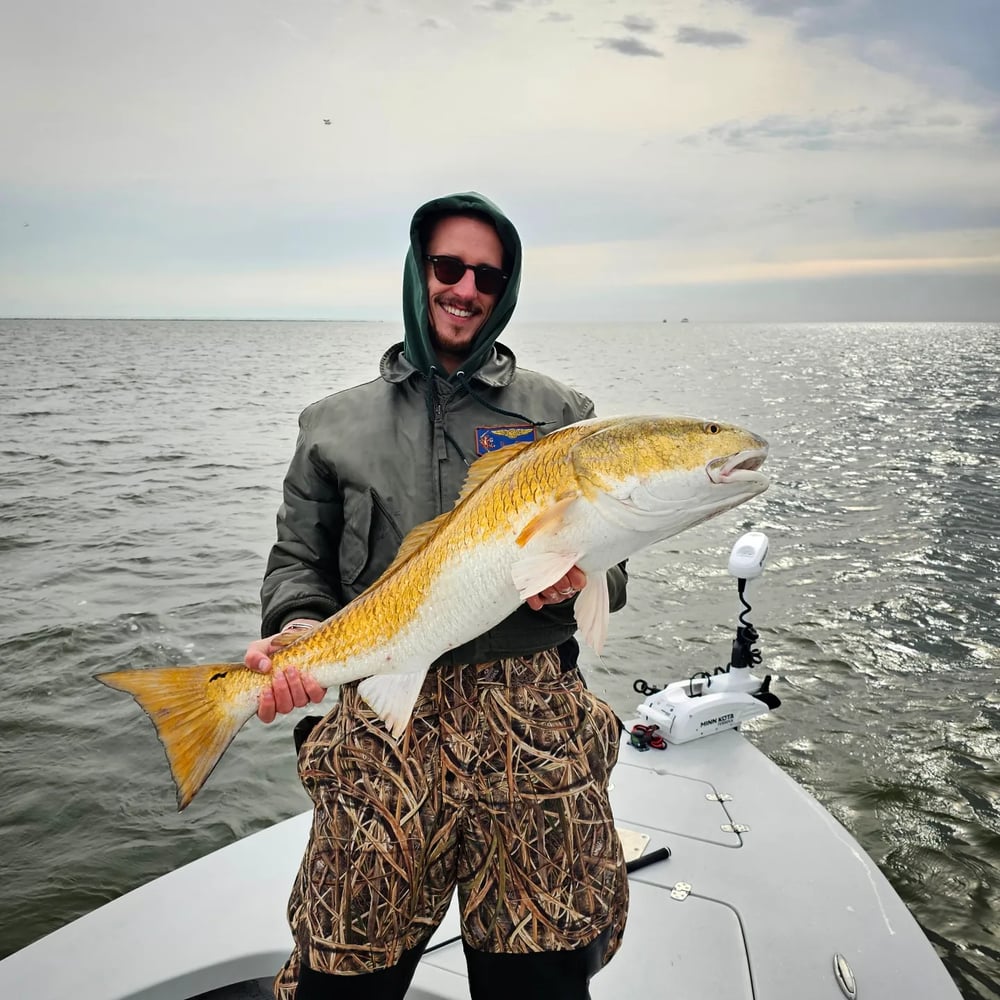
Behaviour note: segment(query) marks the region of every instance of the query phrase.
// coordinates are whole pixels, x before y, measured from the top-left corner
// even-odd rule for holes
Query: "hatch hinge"
[[[688,883],[684,882],[678,882],[673,887],[670,894],[672,899],[679,900],[685,900],[690,893],[693,887]]]
[[[750,827],[744,824],[739,824],[736,823],[732,824],[723,824],[721,827],[722,832],[742,834],[741,833],[749,832]]]

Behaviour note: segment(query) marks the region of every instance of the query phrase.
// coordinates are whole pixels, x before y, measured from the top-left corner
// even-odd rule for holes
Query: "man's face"
[[[428,310],[433,343],[439,360],[449,374],[454,373],[469,354],[473,340],[493,310],[500,294],[487,295],[476,289],[474,272],[467,269],[458,283],[451,285],[444,284],[435,277],[432,266],[428,261],[425,265],[428,296]],[[439,220],[424,250],[427,255],[445,255],[455,257],[467,264],[475,265],[484,264],[497,268],[502,267],[503,249],[499,236],[492,226],[478,219],[452,215]]]

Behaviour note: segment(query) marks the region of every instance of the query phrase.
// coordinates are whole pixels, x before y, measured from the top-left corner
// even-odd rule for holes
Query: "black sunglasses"
[[[509,276],[497,268],[486,264],[473,265],[467,264],[457,257],[443,255],[425,255],[425,260],[432,264],[434,274],[436,279],[444,284],[450,285],[457,284],[464,276],[466,270],[473,270],[476,289],[484,295],[495,295],[500,293]]]

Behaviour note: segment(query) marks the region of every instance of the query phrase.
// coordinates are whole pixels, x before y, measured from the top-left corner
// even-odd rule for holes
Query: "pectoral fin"
[[[588,574],[587,583],[576,599],[574,610],[579,629],[586,642],[598,653],[602,651],[607,635],[610,614],[609,605],[609,592],[606,572]]]
[[[570,571],[580,557],[578,553],[551,552],[526,557],[513,564],[511,568],[512,579],[522,601],[537,594],[558,581]]]
[[[366,678],[359,683],[358,692],[386,724],[394,738],[399,738],[408,724],[428,670],[428,666],[414,672],[377,675]]]
[[[556,532],[562,527],[564,519],[569,509],[581,495],[577,491],[561,497],[529,521],[516,539],[517,544],[523,547],[536,535]]]

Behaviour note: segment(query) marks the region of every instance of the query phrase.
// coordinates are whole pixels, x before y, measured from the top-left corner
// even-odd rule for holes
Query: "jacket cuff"
[[[266,611],[262,617],[261,630],[261,638],[267,638],[280,632],[288,622],[301,618],[309,619],[321,622],[340,609],[333,601],[327,601],[317,598],[316,602],[278,605]]]

